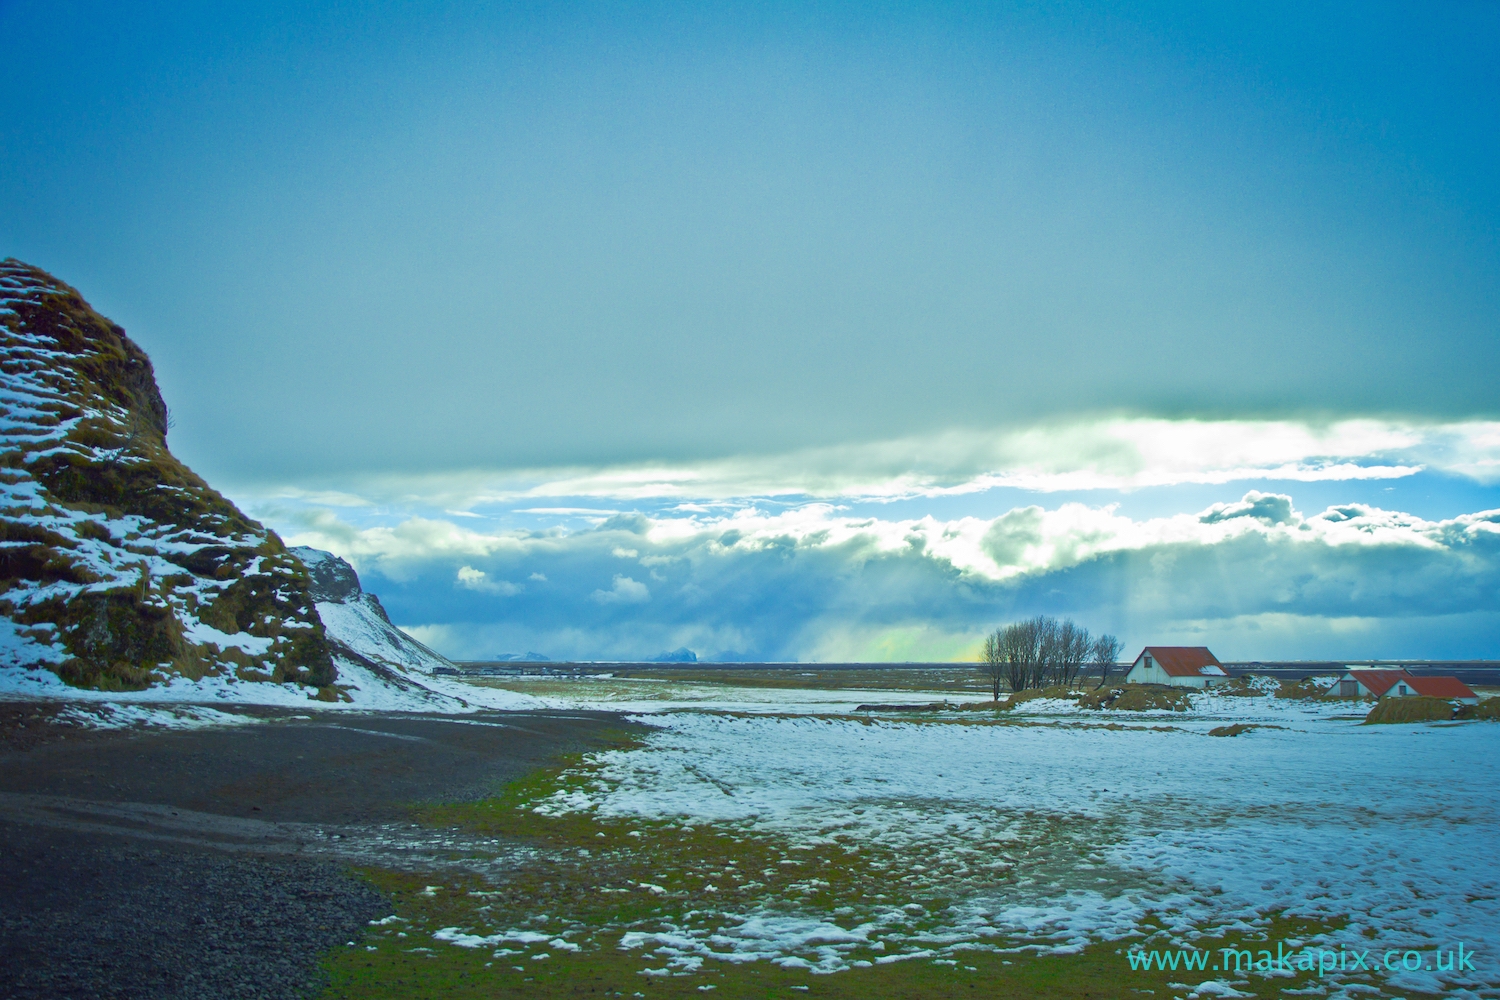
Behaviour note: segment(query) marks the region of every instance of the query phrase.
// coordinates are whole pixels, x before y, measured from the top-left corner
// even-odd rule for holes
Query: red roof
[[[1219,662],[1207,647],[1169,647],[1158,646],[1144,648],[1143,653],[1151,656],[1169,676],[1227,676]],[[1208,666],[1216,669],[1205,670]]]
[[[1377,697],[1383,697],[1397,682],[1404,681],[1415,690],[1415,678],[1404,670],[1350,670],[1349,675]]]
[[[1477,697],[1471,689],[1456,677],[1448,676],[1436,677],[1413,677],[1407,682],[1419,695],[1447,699],[1468,698],[1472,699]]]

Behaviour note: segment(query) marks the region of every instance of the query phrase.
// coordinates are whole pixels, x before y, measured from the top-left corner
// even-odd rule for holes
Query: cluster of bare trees
[[[1101,688],[1121,650],[1122,643],[1112,635],[1092,636],[1088,630],[1069,619],[1059,620],[1049,616],[1036,617],[1004,626],[987,636],[983,644],[981,669],[991,681],[993,697],[998,701],[1003,681],[1013,691],[1057,685],[1072,686],[1086,665],[1099,671]]]

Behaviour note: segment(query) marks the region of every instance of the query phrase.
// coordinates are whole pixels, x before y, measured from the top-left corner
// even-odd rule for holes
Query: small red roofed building
[[[1401,669],[1351,669],[1340,678],[1337,694],[1341,697],[1368,697],[1379,698],[1393,692],[1397,697],[1413,694],[1410,685],[1413,676]]]
[[[1153,646],[1144,648],[1132,665],[1125,678],[1126,683],[1169,685],[1175,687],[1205,688],[1226,682],[1229,676],[1212,652],[1206,647]]]
[[[1355,669],[1347,671],[1340,679],[1337,694],[1341,697],[1372,697],[1376,698],[1426,696],[1473,705],[1478,703],[1478,696],[1465,684],[1453,676],[1416,676],[1403,669]]]
[[[1435,697],[1470,705],[1477,705],[1479,700],[1478,695],[1464,683],[1455,677],[1449,676],[1414,676],[1408,683],[1418,696]]]

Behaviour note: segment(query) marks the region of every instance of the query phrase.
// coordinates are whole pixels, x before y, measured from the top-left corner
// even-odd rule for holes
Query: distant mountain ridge
[[[466,706],[463,688],[434,690],[423,676],[449,661],[394,627],[375,596],[364,592],[350,564],[314,548],[289,550],[275,533],[247,516],[172,455],[165,442],[171,421],[147,355],[120,327],[95,312],[76,290],[39,269],[8,258],[0,263],[0,671],[3,688],[54,691],[59,678],[74,689],[123,692],[183,686],[243,701],[284,700],[294,692],[329,702],[375,701],[386,707],[436,704]]]

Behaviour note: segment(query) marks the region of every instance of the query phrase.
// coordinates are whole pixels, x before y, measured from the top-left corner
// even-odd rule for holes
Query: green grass
[[[810,666],[804,670],[739,668],[716,668],[628,669],[614,671],[616,677],[668,681],[692,682],[775,689],[803,689],[836,690],[865,689],[982,693],[989,691],[988,682],[973,665],[956,665],[951,668],[901,667],[825,670]]]
[[[687,701],[726,695],[736,689],[844,691],[904,691],[936,698],[987,692],[982,678],[971,668],[951,668],[787,671],[738,668],[718,669],[611,670],[612,677],[567,677],[552,675],[537,677],[514,677],[496,676],[465,678],[471,684],[546,697],[587,698],[603,702],[620,701]]]
[[[536,774],[505,789],[501,796],[475,803],[425,807],[417,812],[423,822],[530,845],[541,853],[536,862],[505,885],[491,905],[496,918],[524,921],[544,898],[550,911],[576,910],[587,926],[634,928],[674,921],[687,909],[710,907],[715,912],[745,912],[770,903],[823,914],[843,909],[843,921],[854,921],[892,902],[892,870],[901,861],[886,850],[855,843],[851,836],[839,833],[818,843],[798,844],[741,826],[600,817],[586,811],[547,815],[536,812],[536,805],[556,793],[583,789],[598,780],[591,769],[575,762],[573,767]],[[936,873],[918,888],[901,891],[900,903],[919,903],[934,911],[944,906],[953,881]],[[1003,850],[999,840],[975,846],[976,852]],[[992,877],[1003,881],[1006,865],[999,862]],[[713,915],[703,909],[696,924],[712,921]],[[982,877],[971,865],[967,874]]]

